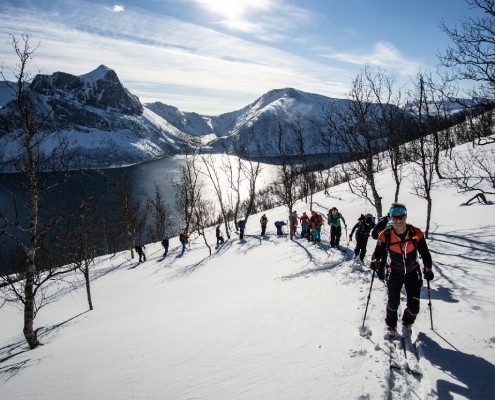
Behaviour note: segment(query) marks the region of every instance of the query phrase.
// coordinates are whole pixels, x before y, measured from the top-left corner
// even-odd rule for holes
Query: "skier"
[[[182,245],[182,255],[185,251],[186,245],[188,242],[188,237],[185,231],[181,233],[179,237],[179,240]]]
[[[139,262],[141,263],[146,261],[146,257],[144,251],[144,246],[139,244],[135,246],[135,250],[139,256]]]
[[[268,220],[266,216],[266,214],[263,214],[260,220],[261,228],[261,236],[264,236],[266,231],[266,228]]]
[[[284,235],[282,228],[283,226],[288,225],[283,221],[276,221],[274,224],[277,230],[277,235]]]
[[[224,239],[221,233],[220,226],[219,224],[216,228],[216,241],[217,239],[216,245],[222,244],[224,243]]]
[[[334,207],[329,210],[329,212],[327,215],[327,219],[328,223],[331,227],[330,234],[331,238],[330,239],[330,248],[339,248],[340,238],[342,233],[342,229],[340,219],[344,224],[345,228],[348,229],[344,218],[335,206]]]
[[[242,240],[244,236],[244,232],[246,224],[246,221],[244,219],[240,219],[237,223],[240,232],[239,237]]]
[[[303,212],[303,214],[300,218],[301,228],[301,237],[306,238],[308,238],[308,242],[309,240],[309,233],[310,229],[309,224],[309,218],[306,213],[307,212]]]
[[[296,211],[292,211],[292,212],[289,217],[290,223],[290,230],[291,236],[294,236],[297,230],[298,222],[299,217]]]
[[[165,238],[161,243],[164,248],[165,252],[163,256],[164,257],[166,257],[168,252],[169,244],[169,238],[167,235]]]
[[[423,284],[422,275],[417,258],[418,252],[421,256],[423,264],[423,273],[426,280],[432,280],[434,276],[432,269],[432,259],[423,232],[418,228],[406,223],[407,211],[405,205],[398,203],[393,203],[389,212],[392,222],[392,226],[382,231],[379,236],[370,267],[375,270],[380,280],[386,280],[388,298],[385,321],[388,329],[392,333],[396,332],[398,317],[398,309],[400,302],[402,285],[406,289],[407,302],[402,318],[402,324],[409,331],[415,320],[420,308],[420,291]],[[386,267],[387,255],[390,259],[390,264]]]
[[[367,245],[369,236],[371,231],[375,225],[374,219],[372,215],[368,213],[369,214],[363,215],[358,219],[358,223],[353,227],[349,236],[349,240],[352,241],[353,234],[356,230],[356,246],[354,250],[354,254],[356,259],[359,257],[361,263],[363,262],[366,252]]]

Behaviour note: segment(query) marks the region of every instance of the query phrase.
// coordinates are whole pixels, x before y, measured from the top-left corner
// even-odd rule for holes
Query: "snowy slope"
[[[209,256],[202,239],[192,237],[190,248],[180,257],[178,238],[172,238],[170,255],[163,259],[160,244],[146,245],[147,262],[141,264],[129,259],[129,252],[100,258],[93,272],[92,290],[95,309],[88,313],[82,278],[77,276],[76,292],[53,287],[56,301],[40,311],[36,321],[44,346],[29,352],[22,336],[22,313],[9,303],[0,308],[0,388],[3,398],[11,400],[72,399],[389,399],[486,399],[495,398],[492,382],[495,371],[495,314],[494,204],[461,206],[471,195],[459,194],[446,181],[435,184],[432,233],[428,243],[433,257],[435,278],[431,283],[434,330],[431,330],[426,288],[422,294],[422,309],[414,327],[413,338],[424,354],[421,362],[425,372],[422,378],[391,370],[383,342],[386,293],[382,282],[374,281],[366,325],[372,336],[366,338],[359,335],[370,285],[371,272],[343,259],[342,254],[328,252],[328,228],[326,224],[321,248],[303,240],[275,236],[273,222],[287,217],[284,207],[266,212],[269,221],[267,238],[259,238],[259,215],[249,218],[245,241],[235,236]],[[360,214],[372,210],[343,185],[330,189],[330,197],[319,193],[315,199],[315,209],[325,214],[330,206],[337,206],[346,219],[349,231]],[[408,222],[423,228],[426,204],[404,187],[400,199],[409,206]],[[393,201],[391,178],[385,170],[378,178],[385,205]],[[300,202],[295,206],[299,212],[308,211],[308,205]],[[344,258],[352,258],[352,241]],[[375,243],[370,239],[366,262]],[[214,243],[213,229],[207,238]]]

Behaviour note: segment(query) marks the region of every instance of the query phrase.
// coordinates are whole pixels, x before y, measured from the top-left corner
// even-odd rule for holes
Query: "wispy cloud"
[[[184,110],[215,114],[243,107],[265,92],[273,88],[290,87],[337,97],[344,96],[347,91],[345,82],[350,82],[349,72],[341,70],[291,54],[270,45],[262,45],[165,16],[149,13],[137,12],[133,9],[124,12],[101,13],[103,6],[78,1],[64,9],[57,8],[57,12],[44,6],[32,11],[17,9],[4,10],[1,16],[4,22],[0,27],[0,42],[10,34],[30,33],[35,42],[42,42],[35,56],[35,63],[43,73],[62,71],[77,75],[85,74],[103,63],[115,70],[124,84],[144,102],[159,100],[178,107]],[[15,65],[15,56],[4,46],[0,46],[0,59],[10,65]]]
[[[329,52],[322,55],[325,57],[347,63],[359,65],[364,65],[368,63],[372,65],[383,67],[391,71],[395,71],[401,75],[407,76],[415,74],[420,68],[421,63],[419,61],[409,59],[402,54],[394,45],[386,42],[379,42],[374,45],[372,49],[362,51],[346,52]]]
[[[220,0],[190,0],[190,1],[209,13],[218,17],[218,19],[212,21],[213,24],[222,25],[231,30],[250,34],[261,40],[269,42],[278,42],[286,39],[292,36],[297,27],[308,25],[316,16],[311,12],[303,8],[292,5],[285,1],[279,0],[232,0],[228,1]]]

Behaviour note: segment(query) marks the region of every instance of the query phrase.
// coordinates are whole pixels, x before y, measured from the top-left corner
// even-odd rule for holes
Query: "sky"
[[[445,179],[432,186],[433,203],[430,236],[427,241],[432,257],[435,277],[431,284],[431,309],[425,284],[421,294],[421,309],[413,328],[412,340],[418,350],[422,377],[408,374],[404,360],[399,363],[401,369],[390,369],[390,343],[384,339],[386,292],[384,284],[373,277],[368,267],[375,242],[370,239],[364,267],[353,263],[352,257],[355,241],[341,240],[346,253],[329,249],[328,224],[324,225],[321,246],[297,238],[293,241],[275,234],[274,221],[287,218],[287,208],[279,207],[265,212],[268,218],[267,237],[260,237],[260,214],[250,216],[243,241],[235,234],[221,247],[215,248],[214,228],[207,230],[206,237],[213,250],[211,256],[202,237],[191,234],[190,246],[181,257],[178,237],[171,238],[169,254],[165,257],[160,243],[145,243],[146,262],[139,264],[128,251],[100,257],[91,269],[93,311],[89,311],[82,275],[67,277],[46,287],[50,303],[38,311],[35,325],[43,345],[32,351],[28,349],[22,334],[23,312],[12,303],[0,303],[0,390],[4,399],[15,400],[115,400],[160,400],[164,399],[241,400],[277,399],[292,400],[354,399],[359,400],[390,399],[454,399],[484,400],[495,398],[493,379],[495,375],[495,274],[495,236],[493,196],[488,196],[490,203],[462,206],[473,193],[460,193]],[[335,205],[347,221],[347,234],[361,213],[373,210],[363,200],[350,193],[347,183],[330,188],[330,195],[316,193],[314,209],[324,214]],[[408,222],[424,230],[426,202],[412,194],[413,165],[406,167],[400,199],[408,208]],[[379,190],[385,204],[391,204],[394,195],[391,172],[386,170],[376,175]],[[309,211],[309,205],[301,201],[294,204],[297,212]],[[488,153],[494,150],[494,143],[476,148]],[[465,145],[454,151],[466,152],[471,145]],[[369,307],[364,317],[369,294]]]
[[[421,0],[413,1],[375,0],[304,0],[132,0],[119,2],[88,0],[0,0],[0,60],[5,69],[16,66],[15,56],[9,43],[11,35],[30,34],[33,47],[39,43],[33,62],[34,71],[49,74],[59,71],[81,76],[103,64],[115,70],[123,84],[144,103],[158,101],[175,106],[182,110],[214,115],[239,109],[252,102],[271,89],[289,87],[333,97],[343,98],[347,95],[352,79],[368,64],[382,68],[397,78],[398,84],[408,83],[420,71],[433,70],[438,63],[437,54],[449,45],[449,38],[438,26],[442,19],[451,27],[465,15],[475,15],[464,0]]]

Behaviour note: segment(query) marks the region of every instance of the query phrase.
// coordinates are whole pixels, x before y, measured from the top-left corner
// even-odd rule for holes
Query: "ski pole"
[[[362,327],[364,330],[364,326],[367,313],[369,303],[371,295],[372,289],[373,284],[376,272],[374,269],[373,272],[370,287],[368,296],[365,310]]]
[[[431,296],[430,281],[428,280],[427,279],[428,297],[429,301],[428,306],[429,304],[430,316],[431,328],[433,331],[433,324],[432,309]]]

